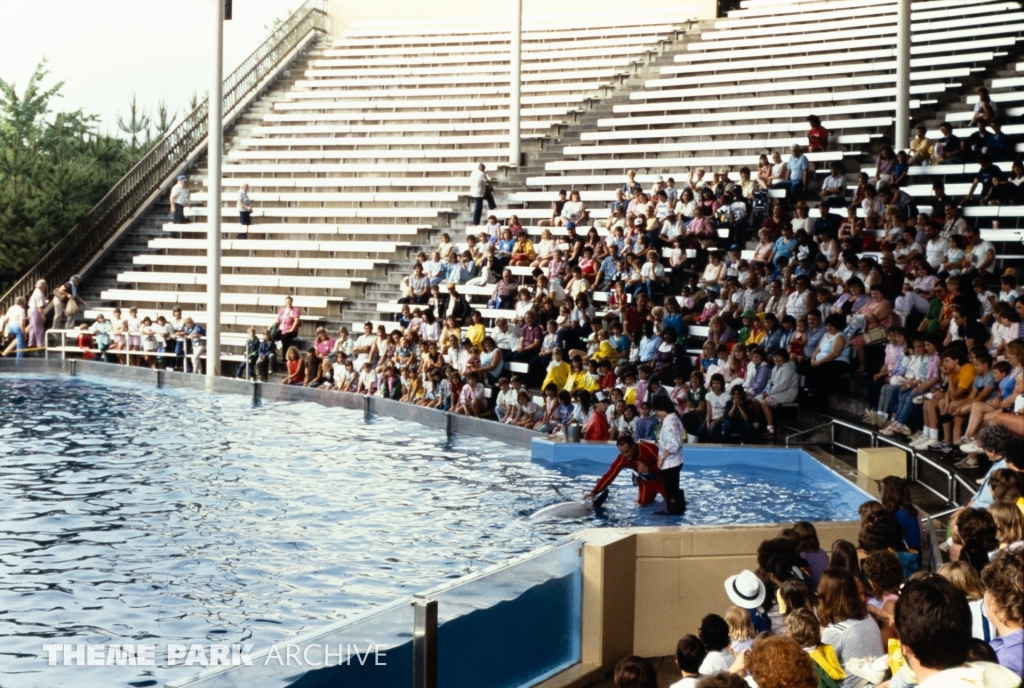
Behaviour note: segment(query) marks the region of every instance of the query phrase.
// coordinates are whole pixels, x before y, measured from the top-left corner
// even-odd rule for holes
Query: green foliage
[[[37,68],[21,95],[12,85],[0,79],[0,294],[40,259],[123,175],[145,150],[136,140],[131,143],[97,133],[98,118],[81,110],[53,114],[50,102],[59,97],[63,82],[45,89],[43,83],[47,76],[44,60]],[[128,123],[136,118],[134,107]]]

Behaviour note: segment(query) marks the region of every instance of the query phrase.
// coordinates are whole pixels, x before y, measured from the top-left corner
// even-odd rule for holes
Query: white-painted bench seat
[[[857,114],[880,113],[892,113],[896,104],[888,99],[875,102],[860,102],[842,105],[801,107],[789,107],[773,109],[758,109],[746,111],[732,111],[725,114],[717,111],[666,115],[638,116],[603,118],[598,120],[598,127],[637,127],[697,123],[720,123],[724,119],[728,121],[743,121],[747,120],[778,119],[805,124],[807,115],[814,114],[823,117]],[[913,110],[921,107],[921,100],[912,99],[909,106]]]
[[[820,54],[809,54],[784,57],[768,56],[742,60],[699,63],[699,70],[710,73],[739,71],[760,74],[762,70],[799,65],[828,65],[836,63],[845,63],[851,68],[872,60],[885,60],[896,56],[896,50],[892,48],[882,49],[854,51]],[[986,52],[963,53],[926,57],[912,58],[911,69],[954,64],[964,65],[979,62],[988,62],[995,58],[995,54],[990,51]],[[684,64],[675,64],[660,68],[660,73],[664,75],[693,73],[695,66]]]
[[[508,108],[508,97],[496,98],[436,98],[428,100],[408,98],[390,98],[382,96],[369,98],[343,98],[339,97],[335,100],[312,99],[276,102],[273,109],[280,111],[311,110],[317,111],[340,110],[352,110],[358,112],[377,109],[392,110],[410,109],[427,111],[434,110],[454,111],[459,108]],[[592,93],[563,93],[551,95],[524,95],[521,102],[525,105],[579,104],[596,96]]]
[[[468,175],[482,162],[491,170],[507,166],[508,158],[501,159],[496,155],[490,159],[468,162],[463,161],[436,163],[417,162],[413,163],[339,163],[335,164],[309,163],[287,163],[283,164],[263,163],[226,163],[223,168],[225,175],[272,174],[329,174],[352,173],[364,174],[369,173],[382,174],[447,173],[461,172],[466,174],[468,185]]]
[[[467,196],[467,192],[436,191],[379,193],[367,192],[290,192],[286,193],[250,192],[249,196],[252,203],[289,202],[315,203],[326,202],[427,202],[454,203],[462,196]],[[191,197],[205,203],[210,195],[206,192],[197,192]],[[234,199],[225,199],[226,202]]]
[[[429,122],[402,124],[359,124],[355,125],[329,124],[283,125],[255,126],[252,132],[257,136],[333,135],[350,134],[383,134],[457,132],[510,131],[510,124],[506,121],[494,121],[492,122],[466,122],[441,124],[436,122]],[[521,126],[525,130],[535,129],[539,130],[548,129],[561,122],[548,119],[524,121]]]
[[[496,148],[467,148],[463,149],[453,148],[437,148],[428,150],[416,149],[365,149],[343,150],[261,150],[257,151],[233,149],[228,154],[227,158],[231,160],[317,160],[402,159],[488,158],[504,155],[507,159],[508,149]]]
[[[863,88],[858,90],[829,92],[798,92],[790,95],[734,98],[715,98],[684,101],[674,100],[662,102],[618,104],[613,106],[613,113],[629,113],[652,112],[668,113],[690,111],[747,108],[753,108],[763,112],[770,112],[772,107],[811,104],[838,103],[854,101],[885,101],[894,99],[896,95],[896,88]],[[934,83],[936,84],[920,84],[911,87],[912,93],[943,92],[954,84]]]
[[[207,295],[205,291],[161,291],[118,289],[112,289],[101,292],[101,299],[111,301],[146,302],[168,304],[207,304]],[[221,292],[221,303],[227,305],[281,307],[287,294],[257,294],[226,292]],[[298,295],[290,295],[295,306],[299,308],[328,308],[328,298]],[[340,301],[335,298],[330,301]]]
[[[353,270],[358,271],[371,270],[380,265],[385,265],[387,261],[366,259],[312,258],[228,256],[222,256],[222,266],[226,268],[308,269]],[[208,261],[205,255],[186,255],[142,254],[133,257],[133,265],[191,267],[205,267]]]
[[[240,139],[239,145],[246,147],[268,148],[273,147],[315,147],[362,146],[371,148],[385,146],[405,147],[410,146],[444,147],[460,145],[479,145],[508,143],[508,135],[486,134],[435,136],[339,136],[335,137],[315,136],[300,137],[292,136],[273,136],[274,131],[260,137]]]
[[[405,242],[370,241],[302,241],[296,240],[226,239],[221,241],[222,251],[292,251],[346,253],[393,253],[400,249],[410,245]],[[168,237],[151,239],[148,243],[149,247],[155,249],[180,250],[206,250],[208,244],[205,239],[181,239]]]
[[[337,76],[437,76],[456,73],[461,74],[486,73],[508,71],[507,60],[497,60],[493,63],[473,65],[443,65],[434,67],[412,66],[380,66],[346,67],[332,66],[333,60],[325,60],[315,59],[304,73],[307,78],[317,78]],[[532,62],[524,64],[524,76],[538,75],[550,71],[607,69],[624,70],[629,69],[636,61],[627,57],[599,58],[585,60],[566,60],[546,62]]]
[[[345,58],[349,57],[372,58],[392,58],[403,55],[420,58],[436,55],[450,56],[457,55],[475,58],[492,55],[507,55],[509,43],[502,41],[481,46],[469,44],[427,45],[405,45],[374,48],[343,43],[337,46],[323,51],[324,58]],[[629,49],[634,51],[657,45],[659,41],[666,39],[665,35],[650,34],[604,38],[585,38],[581,40],[550,43],[537,43],[523,42],[522,52],[525,59],[536,55],[568,57],[576,53],[588,54],[605,49]]]
[[[805,121],[798,121],[727,126],[695,127],[668,129],[622,129],[622,120],[612,119],[598,122],[615,122],[610,125],[616,127],[614,131],[590,131],[581,133],[581,140],[588,141],[624,140],[654,138],[685,138],[711,136],[737,136],[774,133],[806,132],[808,125]],[[892,117],[826,120],[822,123],[831,133],[851,128],[873,128],[890,126],[893,121]]]
[[[407,75],[393,76],[345,76],[325,74],[295,82],[295,89],[336,89],[382,87],[415,88],[427,85],[449,85],[460,84],[481,85],[506,84],[510,83],[510,70],[488,72],[468,73],[461,72],[457,67],[453,67],[453,74],[434,76]],[[593,69],[588,70],[529,72],[522,74],[522,83],[545,82],[590,82],[612,80],[626,72],[615,69]],[[546,86],[552,87],[556,84],[538,84],[539,87]]]
[[[699,87],[680,89],[634,91],[630,93],[630,100],[687,99],[743,93],[760,93],[780,91],[810,90],[832,88],[863,87],[894,83],[897,76],[893,73],[874,75],[770,82],[766,83],[750,83],[744,82],[723,86]],[[925,72],[911,72],[911,80],[938,79],[965,77],[970,75],[970,68]],[[915,86],[911,86],[911,93],[930,92],[917,90]]]
[[[335,187],[341,189],[356,187],[402,188],[421,187],[430,187],[445,188],[452,187],[467,188],[468,174],[455,177],[286,177],[225,177],[222,188],[236,192],[244,184],[249,184],[253,188],[310,188]],[[208,186],[208,178],[204,178],[200,181],[204,186]],[[253,197],[252,191],[249,197]]]
[[[403,207],[385,208],[360,208],[344,207],[342,208],[265,208],[255,209],[252,213],[253,217],[292,217],[305,218],[309,217],[326,218],[428,218],[454,212],[450,209],[432,208]],[[222,209],[222,217],[238,218],[239,212],[236,208],[226,207]],[[198,208],[194,207],[190,209],[193,216],[207,216],[209,211],[205,208]]]
[[[433,111],[416,111],[410,112],[386,111],[318,112],[274,112],[265,114],[263,120],[267,122],[411,122],[418,124],[440,120],[451,122],[466,120],[476,120],[507,119],[510,115],[507,109],[498,106],[487,109],[448,109]],[[524,107],[521,111],[521,116],[524,122],[531,122],[535,118],[564,117],[575,109],[564,107]],[[509,105],[506,100],[503,105]]]
[[[363,224],[357,225],[341,225],[321,223],[279,223],[270,222],[251,225],[249,231],[254,234],[300,234],[323,235],[361,235],[390,236],[415,235],[422,230],[431,229],[428,225]],[[178,233],[208,233],[208,228],[205,222],[193,222],[186,224],[178,224],[166,223],[163,227],[164,231]],[[230,234],[242,230],[236,225],[222,225],[222,232]]]
[[[712,43],[705,52],[694,51],[676,54],[673,58],[674,62],[691,64],[724,60],[747,60],[769,58],[776,56],[846,50],[864,50],[876,48],[892,48],[894,40],[892,36],[887,35],[880,37],[857,38],[850,40],[838,41],[834,39],[821,42],[801,42],[790,44],[775,44],[767,48],[741,46],[728,50],[713,49]],[[948,53],[961,50],[973,51],[1011,46],[1017,41],[1012,37],[996,37],[949,43],[939,46],[911,45],[911,55],[923,55],[939,52]]]
[[[871,62],[858,62],[827,66],[819,64],[813,67],[755,71],[751,70],[712,74],[705,73],[703,66],[699,75],[646,80],[645,89],[663,89],[676,87],[722,83],[738,83],[750,81],[779,80],[813,77],[817,81],[822,75],[843,75],[894,70],[898,64],[895,60]],[[911,70],[911,80],[923,80],[964,77],[970,75],[970,69],[962,68],[942,70]],[[763,83],[743,88],[763,88]],[[780,84],[788,84],[793,82],[787,81],[779,81]],[[885,83],[883,80],[870,83]]]
[[[365,282],[366,278],[347,277],[343,278],[312,276],[292,276],[286,275],[226,273],[221,275],[221,283],[226,286],[241,286],[263,288],[279,288],[290,289],[301,288],[331,290],[342,290],[349,289],[355,284]],[[151,271],[131,271],[118,274],[117,282],[143,284],[208,285],[208,276],[204,273],[160,272]]]
[[[667,153],[697,151],[711,151],[735,149],[745,150],[756,149],[787,149],[794,145],[802,145],[806,143],[806,136],[793,137],[734,139],[720,139],[712,141],[688,141],[680,143],[632,144],[620,145],[609,145],[567,146],[563,148],[563,153],[568,156],[573,155],[623,155],[649,153]],[[845,145],[868,144],[872,138],[869,134],[856,135],[834,136],[830,139],[834,145]]]
[[[546,163],[545,169],[549,171],[645,168],[661,169],[674,168],[691,169],[698,166],[708,167],[756,165],[759,157],[753,154],[744,156],[675,158],[626,158],[614,160],[602,159],[574,160],[553,161]],[[808,153],[808,158],[817,163],[826,163],[833,160],[842,160],[844,153],[840,151],[830,151],[822,153]],[[787,160],[789,156],[783,155],[783,160]]]

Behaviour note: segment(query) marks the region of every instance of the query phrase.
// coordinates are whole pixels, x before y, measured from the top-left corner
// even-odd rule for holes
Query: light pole
[[[522,12],[523,4],[522,0],[512,0],[512,10],[513,16],[511,36],[510,75],[511,86],[510,99],[510,149],[509,162],[511,167],[518,167],[521,159],[521,117],[522,53]]]
[[[895,136],[894,149],[898,151],[908,146],[910,138],[910,90],[911,36],[911,0],[898,0],[897,5],[898,10],[897,19],[897,60],[896,83]]]
[[[220,375],[221,251],[223,123],[223,42],[224,0],[211,0],[214,7],[214,46],[212,79],[208,101],[208,177],[209,199],[208,210],[207,313],[207,379],[212,380]]]

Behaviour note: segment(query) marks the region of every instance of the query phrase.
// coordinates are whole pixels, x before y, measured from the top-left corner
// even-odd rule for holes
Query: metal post
[[[414,610],[413,651],[413,688],[437,688],[437,642],[438,606],[436,601],[418,598],[413,602]]]
[[[510,80],[511,84],[510,99],[510,157],[509,162],[512,167],[518,167],[521,159],[521,101],[522,67],[521,55],[522,41],[522,14],[523,0],[512,0],[512,11],[513,15],[511,35],[511,53],[510,57],[511,69]]]
[[[214,43],[213,66],[209,97],[208,159],[209,195],[208,213],[207,314],[207,360],[206,373],[208,378],[216,378],[220,375],[221,251],[221,211],[223,135],[223,35],[224,3],[219,0],[214,0]]]
[[[910,76],[911,44],[911,0],[898,0],[897,31],[896,107],[895,114],[895,138],[894,149],[898,151],[907,147],[910,140]]]

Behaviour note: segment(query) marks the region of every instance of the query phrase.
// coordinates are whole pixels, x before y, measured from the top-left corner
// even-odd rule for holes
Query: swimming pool
[[[100,379],[0,374],[0,506],[2,579],[0,686],[141,686],[185,676],[195,668],[88,667],[88,673],[46,664],[42,643],[175,642],[252,642],[268,645],[548,544],[585,527],[848,519],[853,517],[835,485],[796,473],[716,465],[685,470],[683,478],[691,508],[684,517],[670,520],[633,507],[634,488],[621,476],[602,515],[574,521],[531,522],[525,516],[565,495],[575,498],[591,487],[601,467],[593,464],[554,466],[531,462],[528,451],[479,438],[454,437],[415,424],[307,403],[267,402],[255,408],[246,397],[168,388],[156,389]]]

